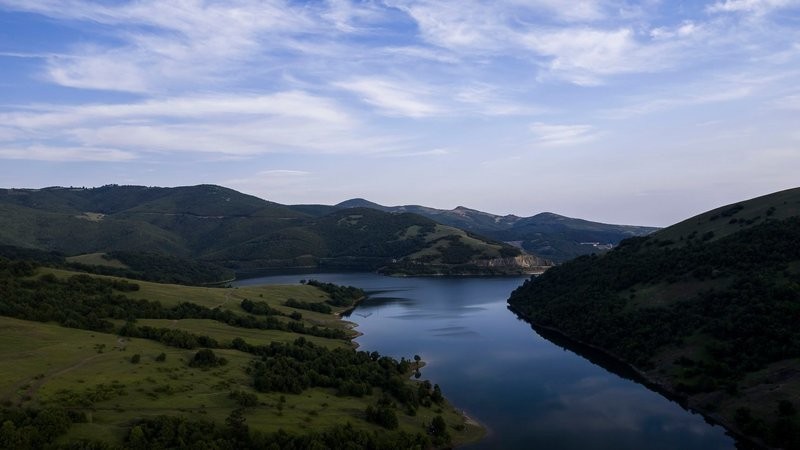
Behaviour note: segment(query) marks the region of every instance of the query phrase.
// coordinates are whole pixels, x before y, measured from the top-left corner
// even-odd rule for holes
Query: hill
[[[644,235],[654,232],[658,228],[626,225],[613,225],[566,217],[548,212],[540,213],[530,217],[520,217],[513,215],[496,215],[460,206],[450,210],[445,210],[416,205],[386,206],[358,198],[345,201],[333,206],[326,207],[322,205],[292,205],[293,209],[311,214],[326,214],[337,209],[359,207],[394,213],[413,213],[432,219],[439,223],[505,242],[510,242],[531,254],[556,262],[562,262],[580,255],[603,252],[616,245],[625,238]]]
[[[578,342],[596,347],[633,366],[646,380],[756,444],[800,449],[800,326],[800,195],[800,189],[793,189],[718,208],[645,237],[630,238],[605,255],[579,257],[527,282],[510,295],[509,306],[536,327],[554,330]]]
[[[11,448],[377,448],[447,447],[479,438],[482,430],[465,422],[465,418],[444,400],[438,386],[409,380],[419,365],[406,358],[399,360],[355,350],[349,340],[355,333],[337,315],[365,296],[359,289],[309,281],[306,285],[209,288],[132,281],[118,277],[94,276],[39,266],[32,262],[0,258],[0,352],[5,360],[0,372],[0,447]]]
[[[197,268],[194,273],[209,273],[208,281],[218,281],[228,276],[220,267],[238,270],[299,267],[373,270],[395,264],[413,265],[414,274],[441,273],[444,268],[450,273],[531,273],[530,261],[521,266],[514,258],[522,253],[508,245],[465,233],[451,227],[440,227],[430,219],[410,213],[397,214],[364,208],[336,208],[321,214],[310,214],[325,208],[291,208],[218,186],[206,185],[171,188],[109,185],[99,188],[0,189],[0,245],[59,253],[72,258],[73,262],[100,262],[114,260],[137,271],[162,255],[169,256],[172,267],[180,266],[182,261],[199,261],[207,266]],[[533,265],[546,266],[548,262],[536,260]],[[113,272],[132,277],[136,273]]]

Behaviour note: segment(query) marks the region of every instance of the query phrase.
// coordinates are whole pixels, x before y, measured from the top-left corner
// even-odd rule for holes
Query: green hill
[[[44,267],[28,261],[0,259],[0,349],[4,362],[0,370],[0,447],[12,449],[37,448],[332,448],[444,448],[477,440],[483,432],[445,401],[438,386],[410,380],[419,363],[355,350],[350,340],[355,334],[337,315],[365,296],[360,289],[310,281],[304,285],[207,288],[133,281],[116,277],[94,276]],[[433,430],[430,425],[439,422],[442,426]]]
[[[562,262],[580,255],[603,252],[616,245],[625,238],[644,235],[654,232],[658,228],[626,225],[613,225],[572,218],[546,212],[529,217],[520,217],[513,215],[496,215],[460,206],[451,210],[445,210],[416,205],[392,206],[383,206],[364,199],[356,198],[328,207],[320,205],[293,205],[293,209],[311,214],[327,214],[336,209],[357,207],[395,213],[413,213],[432,219],[442,224],[461,229],[500,241],[513,243],[529,253],[551,261]]]
[[[514,260],[498,260],[522,254],[509,245],[474,236],[467,237],[461,230],[437,227],[436,223],[422,216],[406,213],[397,214],[364,208],[326,210],[311,206],[304,211],[267,201],[219,186],[205,185],[171,188],[110,185],[91,189],[76,188],[12,189],[0,190],[0,245],[59,252],[67,256],[107,254],[125,255],[129,261],[142,260],[135,255],[163,255],[177,260],[198,261],[237,270],[273,268],[326,268],[372,270],[395,264],[413,264],[415,274],[441,273],[443,268],[450,273],[517,273],[534,271],[527,266],[521,266]],[[455,248],[460,254],[457,265],[442,253],[453,253]],[[93,255],[76,261],[98,261]],[[537,266],[547,266],[547,261],[538,261]],[[213,276],[206,281],[218,281],[221,277]]]
[[[554,330],[574,340],[596,347],[634,366],[649,382],[683,399],[689,405],[757,443],[800,449],[800,325],[800,189],[793,189],[715,209],[648,236],[628,239],[606,255],[580,257],[525,283],[510,296],[510,308],[537,327]]]

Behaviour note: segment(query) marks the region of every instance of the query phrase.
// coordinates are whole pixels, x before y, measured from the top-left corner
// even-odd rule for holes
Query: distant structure
[[[590,245],[599,250],[611,250],[614,246],[613,244],[609,243],[605,243],[605,244],[598,242],[581,242],[580,245]]]

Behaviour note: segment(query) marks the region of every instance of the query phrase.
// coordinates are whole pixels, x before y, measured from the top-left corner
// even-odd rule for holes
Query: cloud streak
[[[536,137],[536,143],[547,146],[567,146],[581,144],[593,141],[598,138],[598,134],[593,126],[580,124],[576,125],[550,124],[538,122],[531,125],[530,128]]]
[[[375,107],[384,114],[419,118],[427,117],[444,114],[446,110],[429,99],[431,92],[424,87],[380,78],[357,78],[352,80],[338,83],[335,85],[355,94],[363,101]]]
[[[0,119],[6,126],[0,134],[0,140],[30,141],[36,147],[45,142],[61,142],[61,145],[48,145],[52,152],[29,152],[33,159],[57,158],[56,148],[62,147],[61,159],[86,159],[75,147],[127,149],[111,155],[113,160],[121,160],[121,156],[144,152],[183,152],[212,153],[231,156],[244,156],[278,152],[369,153],[389,145],[389,140],[359,132],[359,122],[333,100],[298,91],[290,91],[267,95],[213,95],[173,98],[121,104],[95,104],[72,106],[48,105],[33,105],[22,111],[1,113]],[[26,157],[25,151],[8,151],[0,155],[18,159]]]

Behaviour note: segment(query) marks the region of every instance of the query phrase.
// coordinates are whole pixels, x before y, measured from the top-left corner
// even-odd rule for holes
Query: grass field
[[[217,340],[223,345],[229,345],[235,338],[240,337],[250,344],[257,345],[266,345],[272,342],[290,343],[299,338],[297,334],[290,332],[275,330],[245,329],[232,326],[212,320],[204,319],[183,319],[179,320],[157,319],[139,319],[136,324],[160,328],[172,328],[182,330],[199,335],[207,335]],[[306,335],[304,338],[316,344],[329,348],[350,347],[351,343],[339,340]]]
[[[283,306],[284,302],[290,298],[306,302],[323,302],[328,298],[324,292],[312,286],[304,285],[277,285],[228,288],[218,287],[200,287],[132,280],[131,282],[140,286],[140,290],[124,293],[129,298],[157,301],[166,306],[174,306],[184,302],[194,303],[209,308],[219,308],[245,314],[240,305],[242,300],[247,299],[257,302],[263,302],[280,311],[287,313],[297,311],[301,313],[305,322],[309,325],[316,325],[334,328],[350,329],[351,324],[338,318],[335,314],[325,314]],[[41,268],[39,274],[50,273],[61,279],[75,275],[75,272],[50,268]],[[92,275],[101,278],[121,279],[122,278],[99,275]],[[334,313],[347,309],[332,307]]]
[[[65,258],[69,262],[80,263],[80,264],[101,266],[126,269],[130,267],[116,259],[104,259],[105,253],[92,253],[90,254],[85,254]]]
[[[333,390],[317,388],[307,390],[299,395],[255,392],[250,385],[251,380],[244,370],[254,356],[233,350],[214,350],[230,362],[224,367],[205,370],[189,367],[187,363],[195,351],[176,349],[143,339],[121,339],[115,335],[70,329],[54,325],[0,317],[0,355],[4,362],[0,374],[0,398],[6,406],[15,405],[30,407],[58,406],[86,411],[90,422],[75,424],[64,439],[71,440],[83,438],[119,442],[123,439],[130,423],[137,418],[161,415],[180,415],[222,422],[238,405],[228,396],[231,391],[252,392],[258,396],[259,405],[248,409],[245,415],[250,426],[263,431],[318,429],[350,422],[358,428],[380,429],[364,420],[363,413],[367,405],[375,403],[380,396],[379,391],[362,398],[336,396]],[[438,412],[429,408],[421,408],[415,417],[400,414],[401,429],[416,431]],[[442,413],[450,425],[461,423],[463,419],[451,407],[444,407]],[[454,435],[457,440],[466,441],[480,436],[480,429],[470,428]],[[142,357],[138,364],[132,364],[131,359],[136,353]],[[167,354],[164,362],[157,362],[156,358],[161,353]],[[286,399],[284,406],[279,408],[281,395]]]
[[[26,321],[0,316],[0,401],[4,407],[61,407],[86,413],[88,422],[74,424],[61,439],[65,442],[83,438],[121,444],[134,420],[161,415],[182,416],[195,420],[204,419],[224,424],[226,419],[239,405],[229,394],[236,391],[257,395],[258,405],[246,408],[244,415],[251,429],[269,432],[281,429],[291,432],[325,429],[350,423],[358,429],[381,430],[377,425],[367,422],[364,412],[368,405],[374,405],[382,395],[378,388],[371,395],[359,398],[337,396],[334,389],[318,388],[307,389],[298,395],[256,392],[252,387],[252,376],[245,371],[256,356],[230,349],[213,349],[214,353],[229,360],[227,365],[209,369],[192,368],[188,363],[197,351],[169,347],[151,340],[123,338],[116,335],[61,327],[55,324]],[[137,282],[142,287],[134,296],[173,305],[187,300],[211,307],[219,306],[244,314],[239,305],[242,298],[266,302],[277,309],[294,311],[281,305],[289,297],[304,301],[324,301],[326,295],[312,286],[292,286],[232,288],[202,288]],[[294,341],[299,335],[290,332],[238,328],[211,320],[191,319],[176,320],[140,319],[136,323],[155,327],[176,328],[198,334],[208,335],[225,344],[239,336],[252,345]],[[464,426],[464,418],[447,404],[440,406],[420,407],[414,417],[398,411],[400,429],[415,432],[422,431],[435,415],[441,414],[450,425],[454,443],[470,442],[479,438],[484,431],[477,426]],[[340,327],[349,326],[335,315],[300,311],[305,321]],[[347,347],[353,345],[346,341],[304,336],[309,341],[328,348]],[[44,269],[61,277],[68,277],[74,273],[53,269]],[[139,355],[138,364],[132,361],[133,355]],[[157,359],[162,352],[166,356],[162,362]]]

